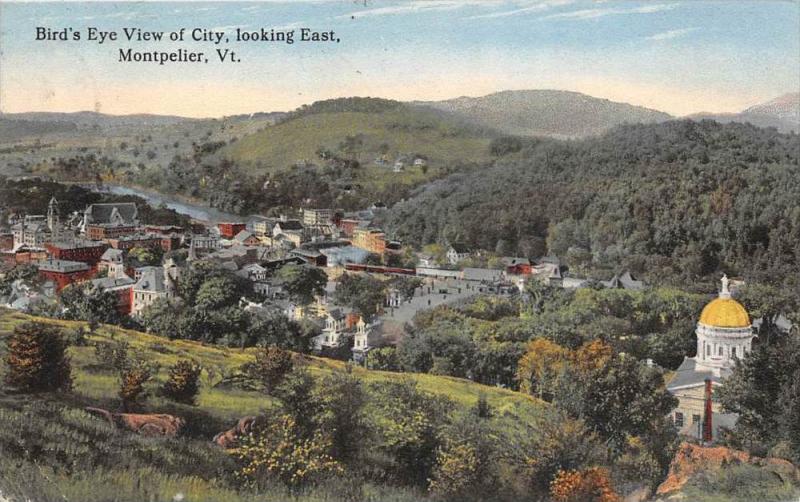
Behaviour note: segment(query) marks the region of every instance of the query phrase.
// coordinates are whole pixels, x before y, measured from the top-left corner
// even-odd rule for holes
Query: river
[[[143,198],[152,206],[157,207],[163,204],[168,208],[187,216],[195,220],[214,223],[224,221],[248,221],[250,218],[221,211],[207,206],[191,203],[158,193],[125,186],[117,185],[105,184],[100,188],[93,186],[85,186],[93,190],[102,193],[108,193],[118,195],[134,195]]]

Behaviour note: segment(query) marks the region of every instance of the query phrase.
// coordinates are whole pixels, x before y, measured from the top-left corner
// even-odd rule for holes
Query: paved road
[[[426,278],[423,286],[415,291],[415,295],[410,302],[404,302],[398,307],[392,309],[387,307],[382,319],[403,323],[410,322],[418,311],[435,308],[439,305],[457,303],[477,294],[477,283],[453,279],[441,280]]]

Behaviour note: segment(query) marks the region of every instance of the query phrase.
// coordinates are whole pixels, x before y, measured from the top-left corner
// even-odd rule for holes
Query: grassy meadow
[[[101,326],[87,336],[86,346],[69,346],[75,388],[68,394],[23,395],[0,392],[0,500],[52,501],[59,500],[90,502],[110,501],[129,502],[172,500],[199,501],[330,501],[347,499],[371,501],[404,502],[425,498],[411,488],[369,483],[359,486],[356,498],[347,495],[354,488],[345,480],[336,480],[291,493],[279,484],[264,494],[241,488],[235,475],[236,461],[211,441],[214,434],[232,426],[242,416],[254,414],[277,404],[261,392],[213,385],[252,358],[252,350],[230,349],[186,341],[175,341],[111,326]],[[87,405],[115,410],[119,407],[117,376],[98,362],[94,345],[123,340],[129,343],[131,350],[160,365],[143,408],[145,412],[174,414],[186,419],[186,428],[179,438],[148,438],[120,431],[83,410]],[[415,374],[404,375],[354,368],[354,372],[366,383],[406,378],[414,379],[421,389],[456,402],[456,414],[474,405],[480,394],[485,394],[502,424],[513,434],[543,415],[544,405],[535,399],[519,393],[476,384],[462,379]],[[192,358],[204,367],[196,406],[175,403],[159,396],[155,390],[166,378],[168,367],[179,359]],[[0,357],[4,357],[5,339],[19,323],[34,320],[60,326],[67,334],[81,326],[88,331],[87,323],[36,318],[0,308]],[[344,368],[344,362],[298,355],[313,376],[321,377]]]

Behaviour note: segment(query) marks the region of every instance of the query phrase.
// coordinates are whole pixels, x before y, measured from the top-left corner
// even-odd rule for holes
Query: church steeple
[[[50,231],[55,233],[60,223],[60,216],[59,203],[55,197],[53,196],[49,202],[48,207],[47,220],[47,224]]]

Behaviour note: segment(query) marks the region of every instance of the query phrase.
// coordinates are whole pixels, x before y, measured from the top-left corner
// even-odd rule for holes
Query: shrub
[[[318,433],[309,438],[299,438],[295,421],[290,415],[281,415],[259,434],[244,437],[242,446],[234,453],[244,463],[239,472],[241,476],[258,486],[262,486],[270,478],[276,478],[291,487],[300,487],[309,483],[313,480],[333,474],[344,473],[342,466],[327,453],[331,444]]]
[[[552,481],[550,491],[552,498],[558,502],[622,502],[621,497],[614,491],[609,478],[609,473],[607,469],[594,467],[580,471],[572,470],[560,470]]]
[[[70,361],[66,354],[67,344],[59,328],[41,323],[29,322],[16,327],[7,342],[7,353],[5,361],[7,366],[7,372],[5,376],[6,384],[24,392],[33,392],[63,390],[70,390],[72,385]]]
[[[124,341],[117,341],[119,342],[97,343],[95,346],[95,353],[99,362],[110,369],[114,369],[120,371],[127,364],[129,357],[129,344]]]
[[[169,370],[169,375],[168,379],[163,385],[161,390],[163,395],[175,401],[187,404],[194,404],[195,399],[199,389],[198,386],[199,377],[202,370],[201,366],[195,362],[190,360],[179,360]]]
[[[120,385],[118,395],[122,401],[122,409],[128,411],[136,405],[141,398],[145,397],[145,384],[152,378],[155,368],[146,362],[140,359],[130,360],[120,372]]]
[[[437,462],[429,488],[430,492],[445,499],[462,499],[468,496],[475,484],[477,477],[479,465],[479,459],[474,446],[466,444],[458,444],[448,448],[440,448],[437,453]]]
[[[278,385],[284,380],[286,376],[293,368],[292,356],[290,352],[281,349],[276,346],[260,347],[255,356],[255,360],[244,367],[244,372],[253,379],[258,381],[263,385],[264,391],[268,394],[272,394]]]

